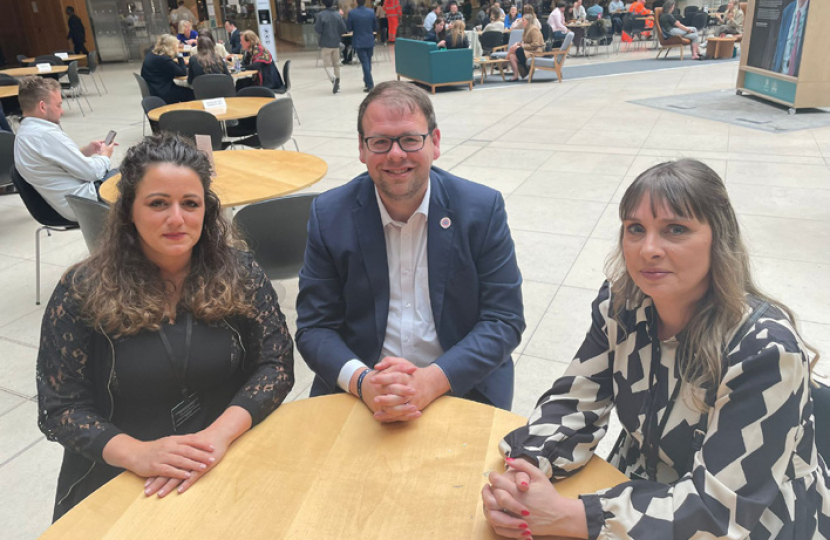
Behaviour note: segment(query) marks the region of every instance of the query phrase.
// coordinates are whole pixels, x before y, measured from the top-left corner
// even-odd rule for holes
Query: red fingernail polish
[[[528,527],[529,526],[525,523],[522,523],[520,526],[521,529],[527,529]]]
[[[526,486],[530,485],[526,482],[521,482],[521,485]]]
[[[504,459],[509,462],[515,461],[514,460],[514,458],[513,458],[508,457]]]
[[[531,531],[527,530],[522,533],[523,536],[530,536],[532,535]]]
[[[530,512],[526,510],[524,510],[520,513],[524,516],[529,516],[530,514]]]

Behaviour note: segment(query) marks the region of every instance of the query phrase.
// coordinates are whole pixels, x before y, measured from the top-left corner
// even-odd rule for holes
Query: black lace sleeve
[[[69,277],[64,277],[54,292],[46,308],[42,324],[40,346],[37,362],[37,378],[39,411],[38,423],[41,430],[49,439],[92,460],[103,461],[102,454],[104,446],[121,431],[108,421],[106,413],[101,405],[101,397],[96,389],[95,375],[104,359],[96,357],[93,352],[93,339],[95,332],[81,320],[78,307],[72,298],[68,287]]]
[[[250,268],[251,276],[255,283],[253,301],[256,311],[255,317],[247,321],[245,334],[246,364],[250,367],[251,375],[233,399],[230,405],[241,406],[251,414],[255,426],[278,407],[289,393],[294,384],[293,361],[293,341],[289,333],[285,318],[279,307],[277,295],[263,270],[250,258],[244,264]]]

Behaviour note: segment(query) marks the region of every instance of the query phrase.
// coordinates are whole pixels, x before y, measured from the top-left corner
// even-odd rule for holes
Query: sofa
[[[436,43],[399,38],[395,44],[395,64],[398,81],[403,77],[430,87],[434,95],[437,86],[465,84],[472,90],[473,86],[473,49],[438,50]]]

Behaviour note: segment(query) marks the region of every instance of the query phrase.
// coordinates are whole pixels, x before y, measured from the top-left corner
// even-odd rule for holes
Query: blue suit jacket
[[[228,52],[232,54],[239,54],[242,52],[241,43],[241,38],[240,33],[238,29],[235,29],[229,37],[229,48]]]
[[[797,7],[797,0],[793,0],[783,11],[781,21],[772,71],[780,73],[782,69],[786,44],[795,11]],[[799,48],[797,52],[797,62],[800,67],[800,60],[803,47],[799,44]],[[796,75],[798,74],[798,70],[796,70]],[[803,37],[803,28],[802,35]]]
[[[347,19],[347,29],[354,34],[352,43],[354,48],[373,48],[375,41],[373,33],[378,31],[378,21],[373,10],[364,6],[362,6],[349,11]]]
[[[462,398],[475,389],[495,406],[508,409],[512,404],[514,368],[510,355],[520,341],[525,326],[521,290],[521,280],[501,194],[491,189],[468,181],[433,167],[430,174],[431,188],[427,228],[427,241],[430,302],[438,338],[445,353],[435,360],[449,380],[453,394]],[[296,343],[299,351],[316,376],[310,395],[330,394],[339,391],[336,381],[343,364],[356,357],[371,366],[379,362],[386,331],[389,302],[389,281],[385,239],[373,182],[366,172],[344,186],[322,194],[314,201],[309,221],[305,264],[300,273]],[[446,229],[439,224],[445,216],[451,223]]]

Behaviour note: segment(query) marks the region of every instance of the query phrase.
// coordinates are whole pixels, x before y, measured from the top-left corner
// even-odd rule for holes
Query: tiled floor
[[[501,190],[504,196],[523,274],[527,331],[514,357],[518,365],[514,411],[527,416],[536,399],[563,370],[587,330],[590,303],[602,281],[602,264],[617,235],[616,205],[626,187],[645,167],[683,155],[702,159],[724,176],[752,251],[755,270],[762,287],[787,303],[803,318],[803,335],[825,351],[830,351],[830,231],[830,129],[774,135],[628,104],[629,100],[734,87],[737,62],[683,69],[556,83],[441,91],[434,99],[444,152],[435,165]],[[62,448],[44,440],[36,425],[34,365],[43,308],[34,304],[34,232],[36,228],[17,195],[0,197],[0,446],[0,536],[12,540],[32,540],[49,525]],[[339,185],[365,170],[359,161],[355,122],[357,108],[363,97],[360,66],[343,66],[343,94],[334,96],[321,68],[315,68],[316,51],[281,51],[280,60],[292,59],[295,102],[302,122],[295,131],[301,150],[325,158],[330,173],[312,189],[319,192]],[[64,116],[63,127],[79,143],[104,136],[110,128],[118,131],[116,162],[142,135],[139,93],[132,75],[139,65],[106,65],[102,71],[110,93],[89,98],[95,110],[83,118],[75,107]],[[44,238],[42,292],[47,297],[65,268],[87,254],[79,231]],[[307,397],[312,376],[297,356],[297,383],[290,399]],[[283,305],[293,328],[297,285],[295,280],[281,283],[285,291]],[[395,71],[388,60],[374,66],[375,81],[391,80]],[[651,50],[613,55],[611,61],[651,57]],[[574,62],[607,61],[604,55]]]

